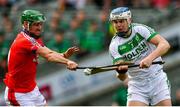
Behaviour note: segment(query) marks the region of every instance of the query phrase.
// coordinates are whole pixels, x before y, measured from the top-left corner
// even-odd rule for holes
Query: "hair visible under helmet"
[[[119,7],[117,8],[112,10],[110,14],[110,19],[109,20],[111,21],[121,19],[126,19],[130,30],[131,24],[131,20],[130,22],[132,15],[131,17],[131,12],[128,7]],[[126,37],[126,34],[129,30],[126,32],[117,32],[116,34],[121,37]]]
[[[40,12],[36,10],[27,10],[23,11],[23,12],[21,16],[21,22],[23,25],[24,21],[28,21],[29,27],[33,24],[31,23],[38,22],[45,22],[46,21],[46,17]],[[30,28],[26,29],[26,30],[30,30],[28,29]]]

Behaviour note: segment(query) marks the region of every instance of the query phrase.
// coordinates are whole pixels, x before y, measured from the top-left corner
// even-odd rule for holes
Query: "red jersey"
[[[37,56],[36,51],[39,47],[44,46],[42,41],[39,37],[39,39],[35,39],[31,37],[24,32],[23,31],[19,33],[14,41],[11,46],[9,51],[8,58],[8,72],[4,80],[5,84],[11,89],[12,89],[16,92],[22,92],[24,93],[32,91],[35,87],[36,86],[36,82],[35,77],[36,79],[36,74],[37,64],[38,64],[37,60],[38,54]]]

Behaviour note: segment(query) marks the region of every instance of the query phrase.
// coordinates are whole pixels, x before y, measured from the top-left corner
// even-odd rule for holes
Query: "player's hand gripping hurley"
[[[124,65],[128,65],[128,68],[137,67],[139,67],[139,64],[118,64],[114,65],[102,66],[86,67],[77,67],[77,69],[84,69],[84,71],[82,71],[86,74],[84,75],[92,75],[98,73],[109,71],[114,70],[118,68],[118,66]],[[162,61],[155,61],[157,62],[152,62],[152,65],[157,64],[163,64],[166,62]]]

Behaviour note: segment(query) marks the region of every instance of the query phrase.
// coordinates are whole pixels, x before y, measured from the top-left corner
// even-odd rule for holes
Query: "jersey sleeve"
[[[138,33],[144,37],[147,41],[150,41],[152,38],[158,34],[155,30],[150,27],[149,27],[145,25],[141,25],[143,26],[139,26],[138,29]]]
[[[31,51],[36,51],[39,47],[43,47],[44,45],[42,41],[42,39],[38,39],[37,41],[36,39],[36,43],[32,43],[33,46],[31,47]]]
[[[115,43],[111,43],[109,47],[109,53],[110,55],[113,60],[113,64],[115,64],[117,61],[122,60],[123,60],[122,56],[119,54],[118,49],[118,45],[117,47]]]

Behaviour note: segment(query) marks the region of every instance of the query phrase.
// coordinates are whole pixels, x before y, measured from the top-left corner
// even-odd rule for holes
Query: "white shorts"
[[[46,105],[46,101],[44,97],[40,92],[38,87],[36,86],[31,92],[25,93],[20,93],[12,91],[7,87],[6,86],[5,93],[4,97],[7,105],[23,106],[41,106]]]
[[[161,72],[156,75],[154,75],[154,77],[144,79],[144,80],[138,82],[130,81],[129,80],[128,87],[128,102],[131,101],[138,101],[144,103],[148,105],[150,104],[151,105],[155,105],[159,103],[159,102],[164,100],[167,99],[171,99],[170,92],[170,86],[168,78],[167,80],[167,75],[163,71]]]

